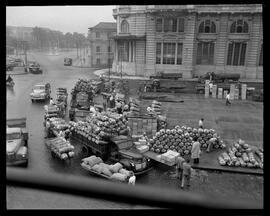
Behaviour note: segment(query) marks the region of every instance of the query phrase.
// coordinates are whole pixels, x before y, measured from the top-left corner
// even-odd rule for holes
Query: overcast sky
[[[116,6],[22,6],[18,7],[6,7],[6,25],[17,26],[34,27],[36,26],[41,27],[45,27],[49,28],[53,30],[58,30],[64,33],[69,32],[73,33],[74,32],[82,33],[86,34],[88,32],[88,28],[94,26],[100,22],[115,22],[115,21],[112,15],[112,10]]]

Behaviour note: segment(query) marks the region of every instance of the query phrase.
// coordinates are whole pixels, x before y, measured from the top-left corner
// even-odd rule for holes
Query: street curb
[[[18,73],[7,73],[6,71],[6,75],[23,75],[30,74],[28,72]]]
[[[122,79],[138,80],[149,80],[149,78],[142,77],[130,76],[122,76]],[[93,73],[97,76],[101,75],[108,71],[108,69],[104,69],[102,70],[93,71],[95,72]],[[121,79],[121,77],[119,76],[111,75],[110,78]],[[108,77],[108,75],[105,75],[105,77]]]
[[[196,166],[192,165],[191,167],[194,169],[204,170],[213,171],[217,171],[231,173],[244,174],[255,175],[262,176],[265,174],[262,172],[255,172],[235,170],[230,169],[214,168],[201,166],[197,166],[196,164]]]

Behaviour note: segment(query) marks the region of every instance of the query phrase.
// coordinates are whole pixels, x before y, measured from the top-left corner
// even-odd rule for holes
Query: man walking
[[[187,158],[185,162],[183,162],[183,173],[181,185],[181,189],[183,189],[185,185],[185,180],[188,188],[189,186],[190,188],[190,183],[191,169],[190,160],[188,159]]]
[[[199,139],[196,137],[194,137],[193,140],[194,141],[192,145],[191,153],[191,157],[193,160],[194,164],[198,164],[199,162],[200,153],[201,153],[200,147],[200,143],[197,140]]]
[[[203,130],[203,123],[204,119],[202,117],[199,121],[199,128],[202,128]]]
[[[128,184],[134,186],[135,186],[136,178],[136,177],[132,171],[131,177],[129,179]]]
[[[183,172],[183,164],[185,161],[185,159],[183,157],[179,156],[178,156],[176,160],[177,177],[181,180],[180,181],[182,180]]]
[[[230,98],[230,92],[229,92],[226,97],[226,106],[229,105],[231,105]]]
[[[215,133],[211,139],[210,138],[209,142],[206,152],[208,153],[212,151],[213,147],[213,146],[217,141],[217,134]]]

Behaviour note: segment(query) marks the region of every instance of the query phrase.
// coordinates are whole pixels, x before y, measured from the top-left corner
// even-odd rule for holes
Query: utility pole
[[[109,44],[108,55],[108,59],[109,73],[109,82],[110,80],[110,62],[111,64],[110,59],[110,50],[111,52],[110,43],[110,36],[108,36],[109,40]]]

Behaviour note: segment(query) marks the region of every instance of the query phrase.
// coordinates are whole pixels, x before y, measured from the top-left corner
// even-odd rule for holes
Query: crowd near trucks
[[[27,166],[28,164],[28,133],[26,127],[26,118],[10,118],[6,120],[6,126],[7,124],[6,131],[6,163],[8,166],[13,165],[22,165]]]

